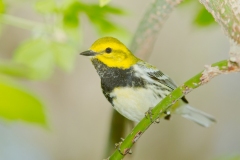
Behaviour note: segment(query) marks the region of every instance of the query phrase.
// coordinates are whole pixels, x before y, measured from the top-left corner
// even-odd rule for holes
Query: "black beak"
[[[97,53],[91,50],[86,50],[88,51],[85,51],[81,53],[80,54],[80,55],[87,56],[95,56]]]

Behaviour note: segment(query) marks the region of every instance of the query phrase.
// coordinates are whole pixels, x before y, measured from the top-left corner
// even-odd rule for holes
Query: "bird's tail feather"
[[[210,115],[208,115],[208,114],[194,108],[187,104],[183,104],[183,105],[178,108],[177,108],[175,112],[179,114],[185,118],[186,118],[195,122],[200,125],[205,127],[209,127],[212,124],[216,122],[216,120]]]

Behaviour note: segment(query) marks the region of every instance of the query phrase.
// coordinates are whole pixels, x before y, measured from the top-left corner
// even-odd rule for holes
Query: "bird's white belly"
[[[113,100],[113,104],[115,109],[121,114],[127,118],[133,121],[138,122],[144,117],[146,112],[148,111],[150,107],[154,107],[161,99],[160,97],[155,94],[153,90],[149,89],[141,88],[130,88],[124,87],[126,88],[115,88],[111,94],[110,95],[111,97],[115,97]]]

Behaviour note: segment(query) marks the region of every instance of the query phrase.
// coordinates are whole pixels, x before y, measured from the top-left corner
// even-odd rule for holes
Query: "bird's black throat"
[[[112,103],[113,98],[116,98],[109,95],[116,87],[144,87],[146,86],[146,82],[140,77],[137,77],[133,68],[131,67],[127,69],[125,69],[114,67],[109,67],[100,61],[93,57],[92,62],[99,75],[101,79],[101,85],[103,93],[110,103]]]

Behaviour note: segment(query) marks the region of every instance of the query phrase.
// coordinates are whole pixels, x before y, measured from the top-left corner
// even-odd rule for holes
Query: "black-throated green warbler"
[[[99,39],[93,43],[90,49],[81,53],[80,55],[89,56],[101,79],[101,85],[103,93],[107,99],[118,112],[127,118],[138,123],[143,118],[148,110],[153,107],[178,86],[167,76],[160,71],[155,67],[135,57],[127,47],[117,39],[110,37],[105,37]],[[171,108],[170,112],[179,114],[186,118],[191,120],[203,126],[207,127],[216,120],[203,112],[193,108],[188,103],[184,97]]]

